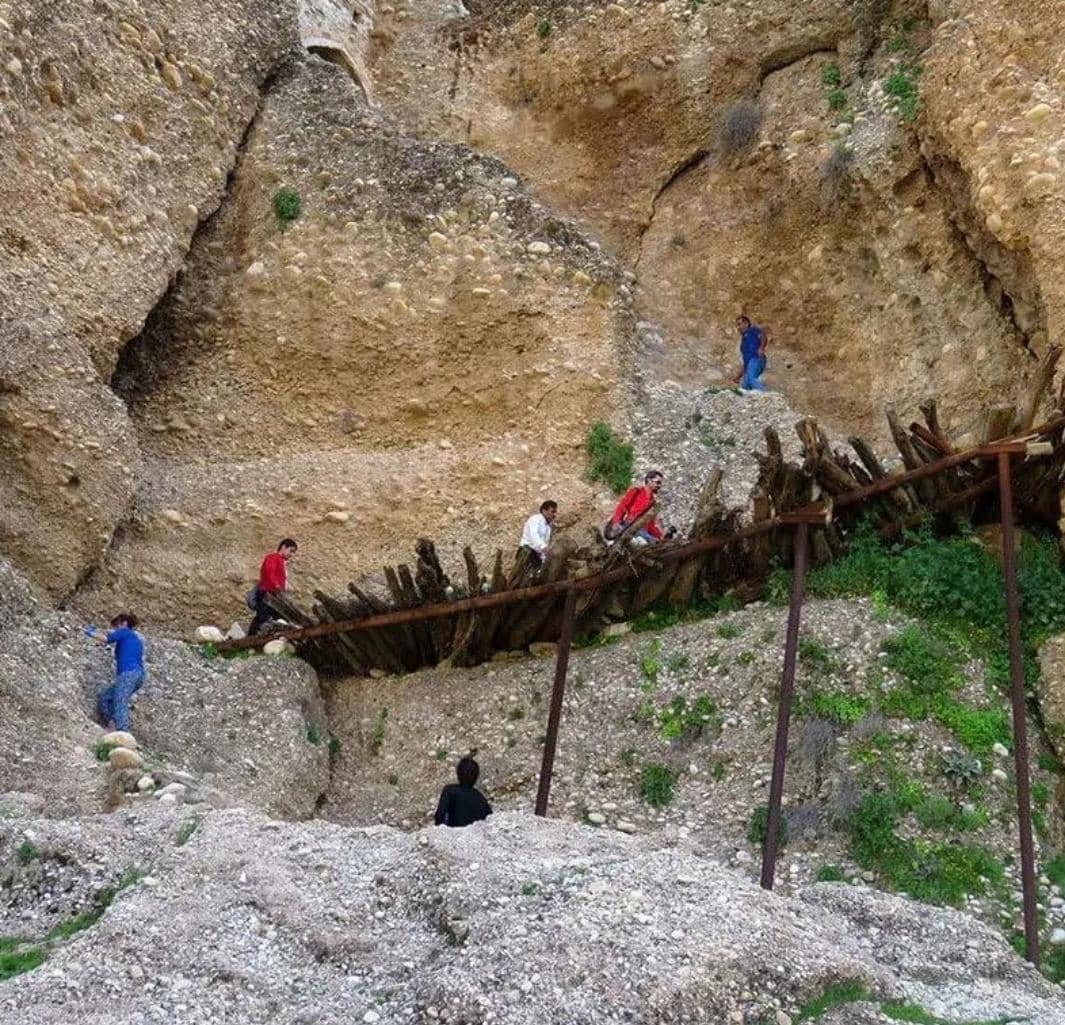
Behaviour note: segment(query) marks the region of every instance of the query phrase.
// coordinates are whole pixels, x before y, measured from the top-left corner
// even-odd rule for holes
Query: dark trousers
[[[255,636],[262,628],[266,624],[275,617],[275,613],[268,607],[266,600],[267,596],[267,592],[258,591],[257,594],[255,615],[248,629],[248,636]]]

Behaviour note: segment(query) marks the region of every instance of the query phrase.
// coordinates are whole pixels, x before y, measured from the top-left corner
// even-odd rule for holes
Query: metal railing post
[[[573,638],[577,593],[576,588],[570,587],[566,592],[560,635],[557,647],[555,676],[552,691],[534,814],[544,818],[547,812],[568,667],[569,657]]]
[[[781,683],[766,831],[762,857],[761,886],[769,891],[773,888],[779,839],[782,799],[786,762],[788,735],[794,689],[798,641],[808,555],[808,524],[800,521],[796,530],[794,545],[794,561],[790,602],[785,643],[784,664]]]
[[[1036,901],[1036,887],[1029,772],[1029,748],[1026,723],[1026,705],[1015,551],[1015,542],[1010,454],[1002,451],[998,456],[998,466],[1003,552],[1003,571],[1010,670],[1016,791],[1021,859],[1026,958],[1033,964],[1039,964],[1039,940]]]

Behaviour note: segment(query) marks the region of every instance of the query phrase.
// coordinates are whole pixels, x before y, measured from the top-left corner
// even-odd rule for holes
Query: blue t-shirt
[[[762,329],[757,326],[753,325],[742,332],[740,346],[741,356],[744,364],[757,357],[762,343],[763,335]]]
[[[143,673],[143,652],[144,644],[141,635],[127,626],[122,626],[109,632],[106,636],[107,643],[115,645],[116,674],[120,675],[127,672],[139,671]]]

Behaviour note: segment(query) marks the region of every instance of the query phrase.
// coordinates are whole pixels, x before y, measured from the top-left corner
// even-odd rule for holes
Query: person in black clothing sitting
[[[493,812],[484,795],[474,787],[479,775],[479,766],[472,756],[466,756],[459,761],[456,767],[458,783],[445,786],[441,793],[434,819],[435,825],[446,825],[450,827],[462,827],[484,819]]]

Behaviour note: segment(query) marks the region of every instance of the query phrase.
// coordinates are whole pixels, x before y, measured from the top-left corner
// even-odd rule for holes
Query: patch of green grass
[[[601,421],[592,425],[588,433],[585,446],[588,459],[587,475],[591,480],[604,482],[617,494],[621,494],[631,485],[634,469],[634,459],[633,446],[617,437],[609,424]]]
[[[690,667],[690,656],[684,652],[677,652],[670,656],[667,660],[666,664],[669,671],[675,674],[684,674]]]
[[[544,18],[539,21],[536,26],[536,30],[537,36],[541,39],[545,39],[553,32],[553,23],[548,19]]]
[[[1056,885],[1063,890],[1065,890],[1065,855],[1059,854],[1044,865],[1043,870],[1046,875],[1050,880],[1052,884]]]
[[[922,70],[920,64],[915,60],[905,60],[884,80],[883,87],[885,94],[890,98],[901,117],[907,122],[912,122],[916,116],[919,97],[918,80]]]
[[[838,866],[830,864],[826,864],[819,869],[815,876],[816,882],[842,882],[846,880],[843,872]]]
[[[753,809],[748,825],[747,838],[752,844],[761,845],[765,842],[768,829],[768,805],[759,805]],[[778,845],[782,847],[787,844],[789,838],[786,818],[782,814],[780,818]]]
[[[697,601],[683,608],[678,608],[668,605],[656,606],[640,614],[629,621],[631,633],[637,633],[662,630],[680,624],[700,621],[724,613],[738,610],[742,605],[731,595],[723,595],[714,599]]]
[[[342,741],[337,737],[331,735],[328,742],[328,758],[331,766],[335,765],[339,760],[342,748]]]
[[[139,869],[131,868],[124,873],[113,886],[105,888],[98,892],[90,908],[67,920],[56,925],[46,936],[49,941],[68,939],[89,928],[100,919],[121,892],[136,884],[146,874]]]
[[[864,983],[854,980],[830,985],[818,995],[800,1006],[793,1020],[796,1024],[807,1021],[814,1021],[822,1017],[830,1010],[843,1005],[863,1001],[872,1001],[874,998]]]
[[[833,650],[815,638],[806,636],[800,636],[798,644],[798,652],[800,661],[803,667],[818,673],[827,673],[833,671],[839,667],[839,661]]]
[[[278,228],[283,231],[293,222],[298,219],[302,211],[302,201],[299,192],[294,189],[285,187],[278,190],[274,193],[272,204]]]
[[[802,714],[806,716],[815,716],[833,721],[842,726],[851,726],[863,718],[869,710],[869,702],[863,697],[843,691],[823,691],[817,690],[804,697],[801,702]]]
[[[40,850],[28,840],[24,840],[16,850],[16,859],[20,865],[26,865],[37,859],[41,856]]]
[[[522,886],[520,891],[522,896],[530,897],[536,895],[539,891],[539,887],[537,883],[532,881],[526,881]]]
[[[176,838],[176,845],[180,847],[185,845],[197,831],[202,821],[199,817],[191,817],[184,820],[179,827]]]
[[[107,762],[111,751],[115,749],[118,745],[113,744],[102,741],[98,741],[93,748],[97,762]]]
[[[682,695],[676,695],[667,706],[659,712],[659,734],[663,740],[670,741],[685,738],[693,739],[698,737],[709,727],[713,727],[719,724],[715,703],[709,695],[698,695],[691,703]]]
[[[4,981],[37,968],[43,963],[46,957],[45,950],[37,946],[30,946],[20,949],[5,950],[0,946],[0,981]]]
[[[734,639],[738,637],[740,633],[739,627],[731,623],[725,623],[717,628],[717,636],[723,639]]]
[[[842,82],[842,78],[840,69],[836,63],[828,63],[822,70],[821,80],[824,86],[831,88],[840,86]]]
[[[848,100],[846,92],[841,88],[832,88],[827,94],[826,99],[830,109],[837,112],[844,110],[848,104]]]
[[[622,764],[627,767],[632,767],[635,765],[637,753],[635,749],[630,747],[625,749],[621,752],[619,757]]]
[[[726,778],[727,772],[727,763],[725,759],[721,758],[717,758],[711,763],[710,770],[711,778],[715,781],[720,781]]]
[[[440,762],[445,761],[448,753],[446,749],[442,747],[438,747],[434,752],[433,758]]]
[[[370,741],[370,750],[373,755],[377,755],[380,751],[385,738],[385,728],[388,715],[388,707],[382,707],[376,716],[372,730]]]
[[[967,895],[985,893],[988,883],[999,884],[1005,875],[1003,865],[988,851],[981,847],[954,842],[936,843],[900,838],[895,831],[900,811],[894,795],[872,791],[864,796],[849,819],[850,854],[863,869],[875,871],[888,887],[929,903],[958,906]]]
[[[673,770],[667,766],[660,763],[648,763],[642,767],[640,783],[640,791],[644,801],[649,805],[656,808],[668,806],[674,800],[676,777]]]
[[[321,741],[321,734],[317,726],[313,723],[308,723],[306,729],[306,738],[308,743],[314,746],[318,746]]]
[[[1064,772],[1062,764],[1054,755],[1047,752],[1041,752],[1038,756],[1038,765],[1041,770],[1054,773],[1060,775]]]
[[[737,664],[745,666],[748,666],[753,664],[755,660],[755,654],[750,651],[743,651],[737,655],[736,660]]]
[[[521,707],[514,707],[507,712],[507,720],[513,722],[519,721],[523,719],[525,715],[525,710]]]

